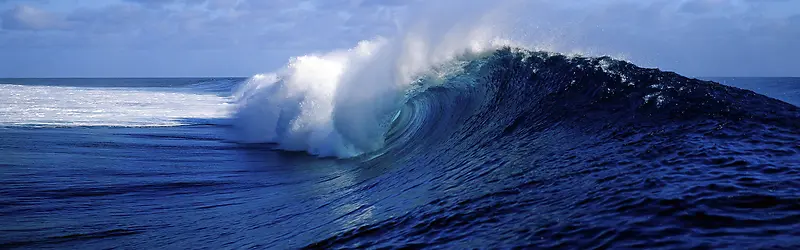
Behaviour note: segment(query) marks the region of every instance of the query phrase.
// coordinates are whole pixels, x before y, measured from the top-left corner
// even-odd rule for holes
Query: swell
[[[387,146],[363,161],[368,166],[403,166],[369,184],[369,192],[388,193],[397,200],[416,200],[420,191],[430,198],[428,202],[393,217],[379,218],[333,234],[326,239],[311,243],[307,248],[456,247],[473,244],[477,240],[496,247],[577,248],[609,247],[718,248],[745,246],[749,248],[792,246],[787,239],[800,234],[790,221],[799,219],[797,200],[799,166],[800,108],[753,92],[634,65],[606,57],[576,57],[504,47],[466,64],[463,73],[441,77],[441,84],[421,91],[405,103],[388,134]],[[479,84],[461,85],[447,84],[468,78]],[[401,185],[386,180],[404,180]]]
[[[345,86],[350,80],[340,76],[345,69],[334,67],[332,75],[303,79],[309,70],[296,66],[288,76],[262,76],[254,79],[270,78],[267,83],[245,84],[240,94],[235,126],[246,136],[245,142],[277,142],[280,148],[292,151],[306,151],[313,154],[346,158],[365,154],[370,158],[394,149],[429,144],[465,126],[471,136],[479,135],[485,139],[517,133],[529,133],[555,124],[581,126],[599,131],[625,127],[635,122],[639,127],[659,125],[666,121],[675,125],[679,123],[702,123],[708,120],[724,120],[730,123],[772,124],[797,128],[798,124],[797,107],[758,94],[708,81],[687,78],[674,73],[638,67],[630,63],[606,57],[580,57],[506,47],[499,49],[465,54],[416,74],[416,80],[395,86],[370,87],[369,94],[361,93],[362,89]],[[342,91],[359,93],[355,100],[341,97]],[[362,52],[361,57],[381,57]],[[305,65],[319,72],[319,65]],[[489,131],[500,131],[499,136]]]
[[[461,137],[459,143],[476,145],[505,136],[522,136],[539,132],[551,126],[569,126],[598,134],[615,133],[621,136],[662,126],[687,127],[717,124],[739,130],[774,126],[791,130],[800,128],[800,113],[796,106],[748,91],[711,82],[687,78],[674,73],[638,67],[630,63],[605,57],[598,58],[571,56],[506,47],[466,62],[456,73],[422,78],[418,83],[425,88],[416,89],[400,110],[386,137],[387,143],[382,153],[393,150],[408,151],[412,148],[438,143],[451,137]]]

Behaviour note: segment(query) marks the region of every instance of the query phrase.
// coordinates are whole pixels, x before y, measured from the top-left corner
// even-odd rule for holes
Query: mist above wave
[[[354,48],[301,56],[292,58],[286,66],[278,71],[254,76],[239,89],[235,96],[239,99],[235,125],[240,131],[240,142],[267,142],[278,143],[281,149],[303,151],[322,156],[351,157],[376,150],[384,146],[384,137],[391,123],[416,79],[430,71],[433,67],[442,65],[464,55],[488,51],[511,43],[503,39],[492,21],[484,22],[482,16],[490,20],[491,12],[481,14],[476,7],[476,14],[467,20],[462,16],[458,17],[436,18],[435,13],[430,13],[405,27],[401,35],[389,38],[383,37],[362,41]]]

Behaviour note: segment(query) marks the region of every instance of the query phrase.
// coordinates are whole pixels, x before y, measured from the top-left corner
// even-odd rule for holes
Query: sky
[[[353,47],[359,41],[379,36],[390,37],[397,35],[410,17],[419,18],[418,11],[435,16],[454,16],[467,20],[475,11],[465,11],[471,3],[481,2],[483,7],[502,2],[512,6],[505,15],[513,17],[515,37],[522,37],[520,43],[536,46],[546,43],[557,52],[581,52],[589,54],[606,54],[622,58],[647,67],[657,67],[691,76],[800,76],[800,0],[473,0],[200,0],[0,0],[0,77],[155,77],[248,76],[274,70],[287,63],[290,57]],[[433,1],[447,4],[434,10],[424,10]]]

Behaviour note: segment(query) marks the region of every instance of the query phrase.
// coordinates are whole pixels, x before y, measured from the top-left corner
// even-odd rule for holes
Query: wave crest
[[[377,150],[384,146],[386,134],[403,103],[421,88],[419,79],[425,75],[446,73],[459,66],[458,58],[496,49],[511,43],[490,35],[489,29],[451,29],[443,34],[421,28],[395,39],[378,38],[360,42],[355,48],[292,58],[286,67],[276,72],[252,77],[237,91],[238,107],[235,118],[242,142],[259,143],[264,142],[277,143],[282,150],[305,151],[316,155],[346,158]]]

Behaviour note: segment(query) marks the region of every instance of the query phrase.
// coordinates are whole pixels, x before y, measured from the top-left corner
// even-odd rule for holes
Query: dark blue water
[[[797,249],[800,243],[800,78],[709,78],[745,90],[635,66],[603,58],[569,58],[524,52],[500,51],[466,68],[485,82],[472,88],[434,87],[408,101],[389,134],[387,147],[375,153],[350,159],[320,158],[303,153],[277,150],[273,144],[241,144],[230,139],[238,128],[219,113],[199,112],[213,106],[186,105],[171,113],[167,97],[199,103],[213,101],[224,106],[226,96],[242,79],[2,79],[2,91],[59,104],[66,98],[94,101],[45,106],[18,100],[6,109],[0,135],[0,247],[30,249],[47,248],[76,249],[134,248],[139,249],[301,248],[398,247],[587,249],[591,248],[706,249]],[[111,103],[122,108],[96,107],[98,114],[115,112],[113,117],[75,110]]]

